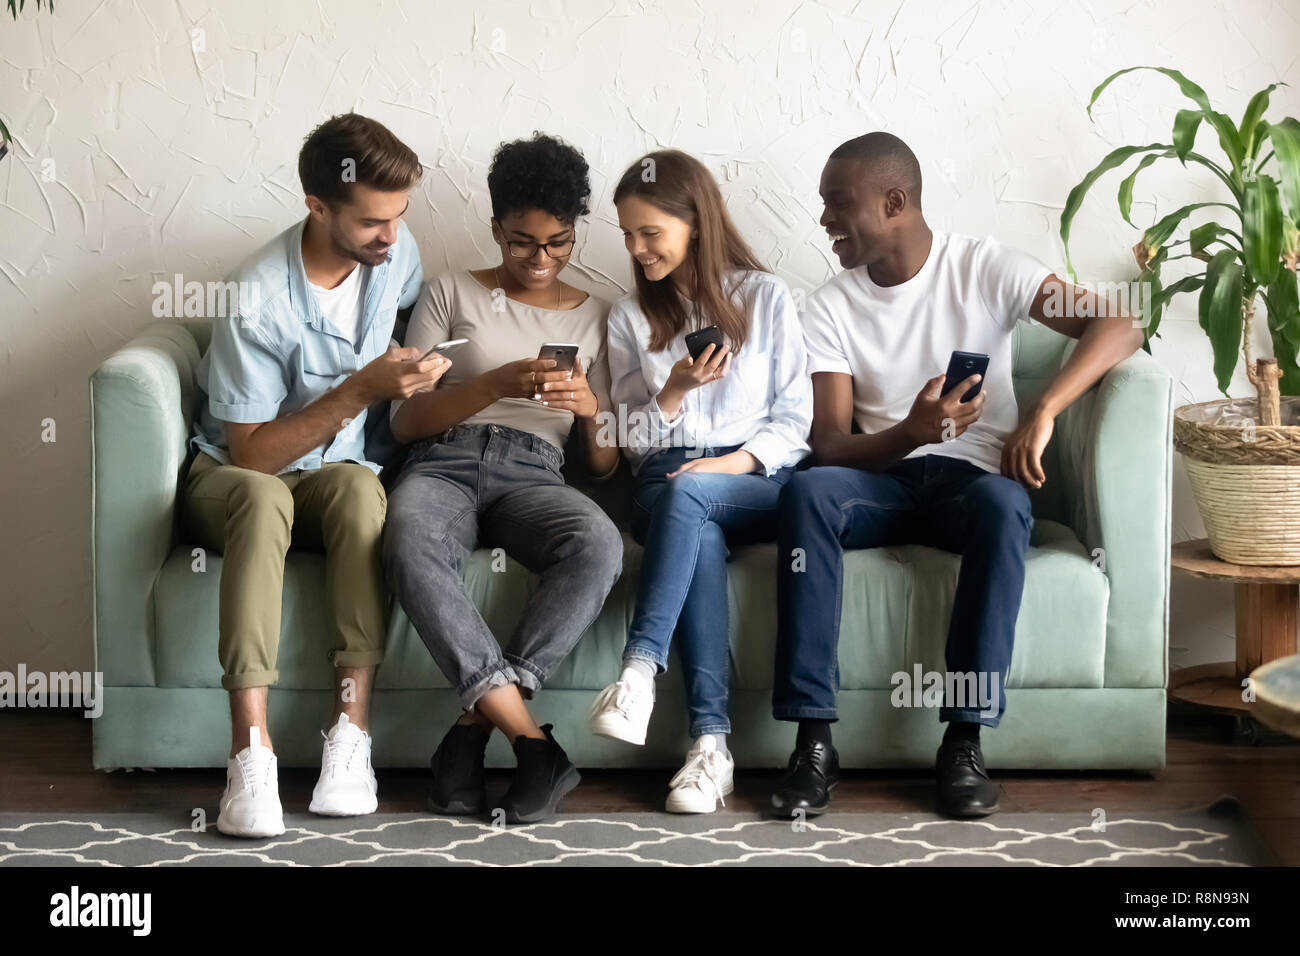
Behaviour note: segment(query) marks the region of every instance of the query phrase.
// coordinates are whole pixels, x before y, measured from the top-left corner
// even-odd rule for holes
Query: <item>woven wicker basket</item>
[[[1257,402],[1253,399],[1227,399],[1182,406],[1174,411],[1174,446],[1183,456],[1197,505],[1208,532],[1211,551],[1222,560],[1239,565],[1287,566],[1300,565],[1300,425],[1256,426]],[[1282,422],[1300,419],[1300,403],[1295,398],[1282,399]]]

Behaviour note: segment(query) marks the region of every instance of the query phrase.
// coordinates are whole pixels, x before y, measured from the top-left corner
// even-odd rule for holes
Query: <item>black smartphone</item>
[[[717,326],[708,326],[686,335],[685,343],[693,363],[697,359],[710,344],[715,346],[714,356],[722,348],[723,344],[722,334]]]
[[[968,377],[978,373],[982,378],[961,397],[963,403],[972,400],[980,391],[986,375],[989,358],[988,354],[959,351],[954,350],[951,355],[941,395],[945,395]]]
[[[561,343],[546,343],[541,346],[538,355],[538,359],[553,359],[557,363],[553,371],[570,371],[574,369],[579,347],[577,344]]]

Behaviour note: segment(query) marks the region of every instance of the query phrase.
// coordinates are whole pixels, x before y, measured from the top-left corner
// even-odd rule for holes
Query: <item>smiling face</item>
[[[819,190],[823,203],[823,212],[820,221],[832,243],[832,251],[845,269],[875,264],[891,251],[905,199],[899,189],[884,190],[869,176],[862,162],[852,159],[831,159],[824,166]]]
[[[348,200],[333,210],[316,196],[307,196],[308,208],[323,227],[331,248],[336,255],[370,266],[376,266],[384,262],[397,237],[398,224],[409,206],[409,190],[381,191],[359,183],[352,186]]]
[[[502,266],[524,288],[539,292],[551,286],[567,263],[572,253],[572,245],[562,256],[552,257],[547,249],[539,245],[528,258],[515,258],[511,253],[510,242],[539,244],[573,241],[575,233],[574,224],[563,222],[550,213],[537,209],[514,210],[499,220],[493,218],[493,236],[501,248]]]
[[[624,234],[626,246],[630,254],[639,264],[649,281],[658,281],[666,278],[686,262],[689,270],[690,243],[694,230],[690,223],[668,213],[633,194],[616,203],[620,226]]]

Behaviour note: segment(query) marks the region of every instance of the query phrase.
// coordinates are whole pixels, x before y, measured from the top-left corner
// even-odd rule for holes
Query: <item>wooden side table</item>
[[[1172,699],[1236,717],[1247,717],[1253,705],[1242,700],[1243,680],[1260,665],[1297,653],[1297,627],[1300,620],[1300,566],[1288,567],[1245,566],[1227,563],[1213,556],[1207,538],[1173,544],[1171,555],[1171,568],[1194,577],[1232,582],[1235,586],[1236,660],[1193,666],[1171,672],[1168,693]]]

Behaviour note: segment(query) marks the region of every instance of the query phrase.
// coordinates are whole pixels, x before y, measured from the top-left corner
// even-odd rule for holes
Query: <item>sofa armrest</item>
[[[179,477],[187,456],[187,440],[194,398],[194,373],[200,357],[192,335],[177,323],[154,323],[106,359],[92,374],[90,384],[91,447],[92,596],[95,666],[110,686],[154,685],[153,587],[157,575],[173,545],[175,507]]]
[[[1057,418],[1061,472],[1070,524],[1093,557],[1101,557],[1109,582],[1105,668],[1106,687],[1164,687],[1167,679],[1171,513],[1173,383],[1170,375],[1146,351],[1138,351],[1112,368],[1097,385]]]

